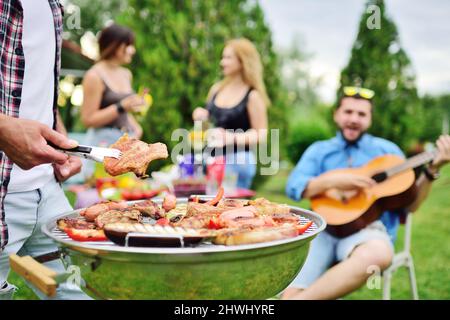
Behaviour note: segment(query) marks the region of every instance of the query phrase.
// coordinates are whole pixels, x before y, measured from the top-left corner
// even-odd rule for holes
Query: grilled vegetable
[[[308,229],[313,223],[314,222],[310,221],[302,225],[296,227],[298,235],[300,235],[307,231]]]
[[[159,235],[175,235],[188,236],[207,237],[211,237],[216,234],[214,231],[206,229],[196,229],[186,228],[167,226],[163,226],[146,224],[138,223],[122,223],[118,222],[105,225],[104,230],[107,231],[117,231],[125,233],[133,232],[134,233],[156,234]]]
[[[66,228],[65,231],[70,238],[76,241],[106,241],[107,239],[103,230],[88,229],[84,229]]]

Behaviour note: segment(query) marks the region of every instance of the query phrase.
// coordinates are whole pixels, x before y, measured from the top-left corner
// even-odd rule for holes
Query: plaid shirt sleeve
[[[22,44],[23,24],[23,10],[19,0],[2,0],[0,3],[0,42],[1,46],[0,57],[0,113],[7,116],[14,117],[18,117],[21,99],[22,89],[25,67],[25,62]],[[0,253],[4,248],[8,241],[8,229],[5,221],[4,200],[7,193],[7,189],[13,164],[4,153],[0,149]],[[60,58],[62,39],[62,7],[58,0],[48,0],[54,17],[55,36],[56,40],[55,65],[55,87],[53,111],[56,116],[56,108],[58,90],[58,84],[60,65]],[[54,117],[54,122],[56,126],[56,117]]]

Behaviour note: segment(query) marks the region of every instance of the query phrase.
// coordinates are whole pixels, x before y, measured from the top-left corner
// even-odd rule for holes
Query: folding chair
[[[407,212],[406,216],[404,226],[405,224],[404,246],[403,250],[399,252],[395,253],[392,263],[390,267],[383,271],[382,275],[383,279],[383,300],[391,300],[391,283],[392,277],[395,271],[404,266],[408,269],[410,285],[413,300],[417,300],[419,299],[417,286],[415,272],[414,264],[410,249],[411,249],[412,220],[412,214]]]

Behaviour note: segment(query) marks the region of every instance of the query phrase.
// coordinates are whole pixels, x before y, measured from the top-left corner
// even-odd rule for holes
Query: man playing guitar
[[[288,179],[286,190],[288,196],[297,201],[303,198],[311,198],[332,189],[346,193],[350,193],[373,186],[376,182],[369,177],[347,174],[328,176],[321,174],[338,168],[359,167],[379,156],[390,154],[404,156],[399,147],[390,141],[365,133],[371,125],[372,117],[372,99],[375,94],[372,90],[354,87],[344,87],[344,93],[334,112],[334,121],[340,130],[334,138],[312,144],[304,153]],[[390,266],[393,256],[395,238],[399,223],[399,212],[384,211],[379,219],[360,230],[348,236],[340,238],[334,236],[325,230],[312,241],[310,251],[304,266],[297,277],[283,293],[282,299],[336,299],[344,296],[362,286],[371,275],[369,271],[375,264],[381,271]],[[433,180],[437,179],[440,168],[450,161],[450,136],[443,134],[436,143],[439,153],[429,165],[425,167],[415,182],[418,189],[418,195],[412,204],[403,210],[415,211],[428,194]]]

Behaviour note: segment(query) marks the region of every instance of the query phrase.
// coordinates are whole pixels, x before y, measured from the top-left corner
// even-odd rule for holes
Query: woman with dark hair
[[[122,65],[130,63],[135,52],[133,31],[125,27],[114,24],[102,30],[98,40],[100,55],[99,60],[86,72],[83,82],[84,97],[81,112],[81,121],[88,129],[86,144],[95,146],[112,144],[125,132],[138,139],[142,137],[143,130],[131,113],[140,111],[145,104],[143,97],[136,94],[132,88],[132,73]],[[84,175],[90,175],[93,166],[87,165]]]

